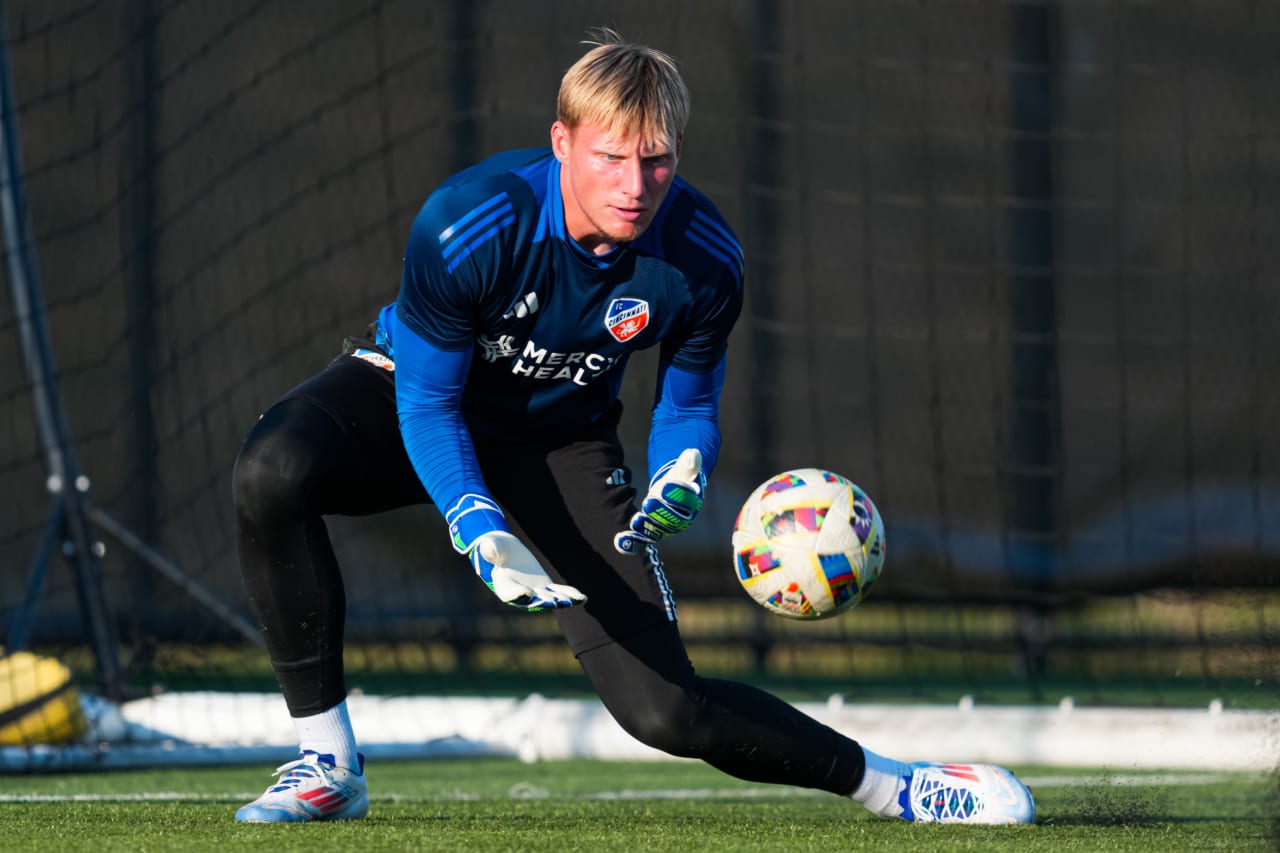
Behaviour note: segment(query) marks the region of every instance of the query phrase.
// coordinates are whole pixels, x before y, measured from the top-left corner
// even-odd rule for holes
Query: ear
[[[557,120],[551,127],[551,146],[555,157],[562,163],[566,163],[568,158],[572,132],[562,121]]]

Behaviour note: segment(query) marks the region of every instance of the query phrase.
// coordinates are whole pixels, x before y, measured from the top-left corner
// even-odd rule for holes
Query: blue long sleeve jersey
[[[588,254],[566,234],[558,162],[546,148],[498,154],[450,178],[428,198],[412,226],[397,300],[380,311],[379,320],[395,363],[398,414],[405,448],[428,494],[445,516],[467,495],[492,500],[478,468],[471,435],[520,440],[570,436],[602,417],[617,399],[628,357],[636,351],[660,345],[658,377],[647,458],[652,473],[690,446],[701,450],[706,474],[714,467],[720,444],[718,414],[728,335],[741,310],[744,260],[737,238],[709,200],[678,176],[648,229],[635,241],[602,256]]]

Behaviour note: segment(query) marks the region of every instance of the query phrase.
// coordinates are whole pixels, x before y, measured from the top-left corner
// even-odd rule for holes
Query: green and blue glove
[[[640,511],[632,516],[628,527],[614,536],[615,549],[625,555],[639,554],[658,541],[687,529],[701,510],[707,481],[702,471],[702,454],[696,449],[690,448],[683,451],[678,458],[659,469],[640,505]]]
[[[568,607],[586,601],[586,596],[575,587],[554,582],[528,548],[508,529],[500,507],[481,495],[469,494],[463,496],[446,514],[454,549],[469,558],[478,576],[495,595],[506,604],[531,612]]]

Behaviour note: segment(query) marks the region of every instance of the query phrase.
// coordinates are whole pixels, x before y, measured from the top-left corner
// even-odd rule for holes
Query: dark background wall
[[[784,2],[416,2],[336,0],[91,2],[42,0],[4,3],[32,230],[68,421],[93,499],[235,608],[242,610],[229,497],[229,471],[244,432],[276,396],[319,368],[395,294],[407,228],[426,194],[449,173],[499,149],[545,143],[560,74],[580,54],[587,27],[604,23],[679,58],[695,102],[681,172],[716,200],[747,246],[749,298],[732,346],[723,417],[725,443],[704,519],[666,551],[678,595],[736,595],[728,555],[728,532],[741,501],[759,480],[785,468],[819,465],[847,474],[870,492],[887,520],[890,558],[880,596],[984,596],[1043,602],[1084,590],[1274,583],[1280,554],[1280,342],[1280,5],[1263,2]],[[349,576],[353,624],[386,627],[482,594],[432,509],[331,525]],[[49,507],[14,303],[0,301],[0,607],[17,603]],[[117,546],[103,560],[113,610],[146,631],[183,631],[206,616]],[[629,374],[627,440],[641,461],[652,366],[642,358]],[[41,632],[75,631],[72,585],[59,567],[37,614]]]

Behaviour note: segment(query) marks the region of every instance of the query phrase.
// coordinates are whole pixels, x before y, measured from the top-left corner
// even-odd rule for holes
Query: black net
[[[70,439],[94,505],[244,619],[234,542],[229,470],[246,429],[277,396],[321,367],[395,295],[408,225],[428,192],[453,171],[499,149],[545,144],[560,74],[579,54],[587,27],[607,23],[680,59],[695,102],[680,169],[718,203],[747,246],[748,302],[732,346],[723,412],[724,448],[703,519],[664,552],[695,659],[703,669],[834,681],[845,692],[975,693],[1006,683],[1017,695],[1043,695],[1056,678],[1091,696],[1174,701],[1183,689],[1275,701],[1280,549],[1280,396],[1273,393],[1280,329],[1280,7],[1258,0],[1177,4],[1114,2],[557,2],[32,1],[4,3],[30,227]],[[454,554],[433,508],[331,523],[347,576],[353,682],[424,675],[573,673],[549,621],[507,617]],[[811,464],[845,473],[873,495],[888,524],[889,557],[882,585],[856,613],[819,625],[789,625],[755,609],[736,587],[728,533],[743,498],[768,475]],[[27,642],[90,660],[73,572],[55,548],[42,582],[33,583],[50,509],[45,460],[14,302],[0,298],[0,615],[27,625]],[[107,601],[130,683],[269,684],[264,656],[212,609],[96,524]],[[626,441],[642,460],[653,365],[641,359],[628,377]]]

